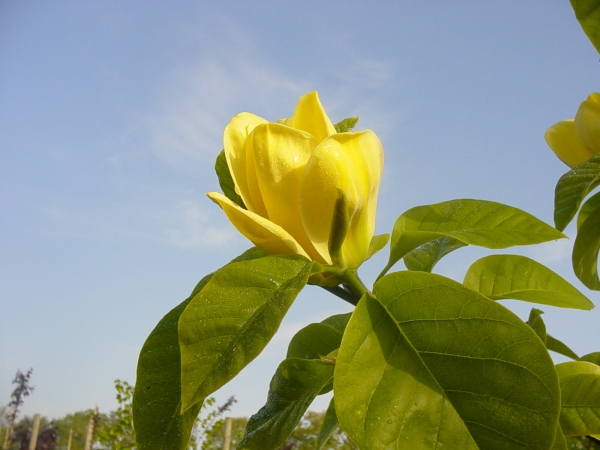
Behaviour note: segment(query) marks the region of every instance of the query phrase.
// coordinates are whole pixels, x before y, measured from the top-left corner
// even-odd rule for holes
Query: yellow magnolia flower
[[[247,209],[242,208],[220,193],[211,192],[207,195],[221,206],[228,218],[239,231],[257,246],[270,254],[300,254],[323,264],[333,264],[328,248],[335,206],[342,192],[345,196],[349,221],[348,231],[341,247],[342,260],[349,269],[356,269],[365,259],[374,232],[377,197],[383,166],[383,151],[380,141],[372,131],[337,133],[321,104],[316,91],[300,97],[292,117],[273,123],[246,112],[236,115],[226,127],[224,133],[224,151],[235,186]]]
[[[574,119],[570,119],[559,122],[547,130],[545,134],[545,140],[550,147],[561,160],[570,167],[574,167],[584,162],[593,156],[600,154],[600,93],[592,93],[588,97],[580,106]]]

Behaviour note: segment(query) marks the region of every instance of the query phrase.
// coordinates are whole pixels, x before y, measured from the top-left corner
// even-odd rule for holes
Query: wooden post
[[[37,443],[40,425],[40,416],[39,414],[35,414],[33,424],[31,437],[29,443],[29,450],[35,450],[37,446]]]
[[[228,416],[225,420],[224,438],[223,449],[224,450],[230,450],[231,439],[232,423],[232,418]]]
[[[89,418],[87,432],[84,450],[91,450],[92,445],[94,436],[96,420],[96,417],[98,413],[98,408],[97,404],[92,417]]]
[[[71,450],[71,446],[72,440],[73,431],[74,430],[70,429],[68,442],[67,449],[67,450]]]

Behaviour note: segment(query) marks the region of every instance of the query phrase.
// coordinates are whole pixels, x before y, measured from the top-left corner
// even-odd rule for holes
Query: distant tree
[[[111,412],[106,420],[100,423],[99,430],[96,439],[99,443],[107,446],[112,450],[128,450],[135,449],[135,434],[133,426],[132,401],[134,387],[128,383],[117,379],[115,382],[115,388],[117,392],[116,398],[118,403],[118,407],[116,411]]]
[[[17,372],[15,378],[12,383],[17,385],[11,394],[11,401],[7,404],[10,411],[8,418],[8,429],[5,436],[3,449],[7,450],[11,439],[11,435],[19,412],[19,408],[23,405],[25,397],[29,396],[34,389],[34,387],[29,384],[33,369],[31,367],[25,375],[19,369]]]
[[[91,409],[89,410],[76,412],[65,416],[59,419],[55,420],[55,424],[58,429],[58,433],[57,448],[66,449],[68,444],[70,432],[72,430],[71,450],[84,450],[88,424],[90,418],[95,411]],[[100,424],[108,422],[108,415],[104,414],[99,414]]]
[[[29,417],[25,417],[14,425],[14,430],[11,437],[11,449],[20,450],[28,450],[29,448],[33,425],[33,419]],[[58,428],[54,422],[55,421],[48,421],[44,416],[40,420],[40,429],[37,440],[36,446],[36,450],[53,450],[57,448]]]
[[[135,434],[133,425],[132,402],[134,387],[125,381],[115,380],[116,397],[118,404],[118,408],[102,418],[99,425],[99,430],[96,436],[96,442],[101,445],[97,448],[115,450],[135,450]],[[209,398],[205,400],[198,418],[194,426],[188,449],[195,449],[197,441],[201,439],[204,434],[213,427],[216,421],[228,410],[235,401],[234,397],[230,397],[222,406],[216,406],[215,398]],[[71,450],[78,450],[75,446]]]

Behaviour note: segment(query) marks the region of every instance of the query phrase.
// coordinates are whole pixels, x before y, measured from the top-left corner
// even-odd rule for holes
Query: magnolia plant
[[[533,308],[526,323],[495,300],[510,299],[563,308],[593,309],[592,302],[562,277],[529,257],[498,253],[478,259],[467,269],[462,283],[431,272],[438,260],[468,244],[493,249],[537,244],[566,237],[562,232],[579,211],[573,262],[576,274],[588,289],[600,290],[597,265],[600,242],[600,193],[581,203],[600,183],[600,94],[592,94],[582,105],[574,120],[557,123],[546,132],[547,144],[573,169],[561,178],[556,188],[555,228],[517,208],[486,200],[462,199],[411,208],[399,216],[390,234],[374,235],[377,197],[383,166],[383,149],[372,130],[353,132],[357,117],[332,124],[314,91],[300,98],[291,117],[272,122],[246,112],[236,115],[224,129],[223,147],[215,166],[221,190],[207,194],[254,246],[199,282],[188,298],[163,317],[145,342],[140,355],[133,404],[134,425],[139,450],[185,449],[200,407],[209,396],[233,378],[264,349],[301,290],[310,283],[353,305],[352,313],[334,315],[300,330],[290,341],[287,354],[272,377],[265,405],[249,420],[239,449],[278,450],[317,396],[334,391],[316,447],[321,450],[337,427],[341,427],[361,450],[404,449],[494,450],[498,449],[567,450],[566,436],[600,435],[600,352],[581,356],[547,333],[540,309]],[[600,35],[600,0],[571,0],[579,21],[594,40]],[[365,286],[357,273],[363,263],[389,243],[389,258],[373,286]],[[550,350],[575,361],[554,365]],[[395,269],[402,259],[406,270]]]

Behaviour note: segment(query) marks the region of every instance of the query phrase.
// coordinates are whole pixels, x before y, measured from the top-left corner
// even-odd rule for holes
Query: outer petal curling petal
[[[313,260],[323,263],[331,263],[327,254],[321,255],[313,246],[302,225],[298,194],[304,168],[318,142],[312,135],[306,132],[275,123],[269,123],[257,126],[252,133],[254,164],[262,198],[270,221],[280,226],[290,233],[305,250]]]
[[[588,97],[580,106],[575,117],[575,132],[583,144],[588,148],[594,150],[594,154],[600,153],[600,93],[591,93]]]
[[[250,211],[241,208],[222,194],[215,192],[208,192],[208,197],[222,207],[229,220],[236,228],[241,233],[258,247],[270,254],[299,254],[311,259],[304,250],[291,235],[279,226]]]
[[[595,153],[586,147],[578,137],[576,131],[574,119],[570,119],[559,122],[547,129],[544,136],[547,144],[551,148],[561,161],[571,167],[575,167],[595,155]]]
[[[297,103],[294,114],[285,124],[290,125],[297,129],[308,132],[316,138],[319,142],[331,135],[336,133],[335,128],[325,112],[319,100],[317,92],[315,91],[302,96]]]
[[[327,252],[329,235],[331,230],[332,215],[338,189],[343,191],[346,195],[350,220],[350,227],[342,248],[342,252],[346,265],[353,270],[364,261],[375,226],[375,214],[378,190],[383,166],[383,151],[380,141],[371,130],[355,133],[340,133],[331,136],[318,145],[307,164],[300,187],[300,205],[302,221],[309,237],[319,252]]]
[[[246,143],[248,136],[257,125],[268,122],[264,119],[251,113],[243,112],[233,117],[224,130],[223,140],[226,159],[233,179],[235,183],[237,193],[241,196],[245,205],[252,211],[256,211],[250,197],[247,180],[246,167],[247,156],[246,151]]]

